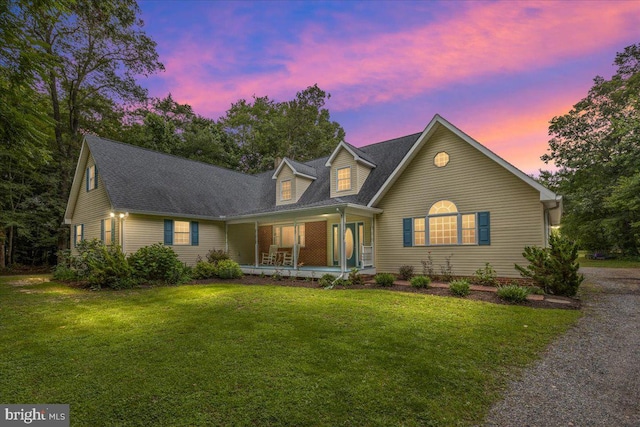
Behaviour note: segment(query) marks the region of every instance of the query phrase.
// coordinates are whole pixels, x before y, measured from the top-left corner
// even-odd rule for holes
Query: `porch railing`
[[[362,268],[371,267],[373,266],[373,246],[364,246],[363,244],[361,252],[361,258]]]

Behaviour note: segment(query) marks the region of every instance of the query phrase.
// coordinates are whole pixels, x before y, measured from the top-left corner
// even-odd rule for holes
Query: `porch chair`
[[[276,259],[278,247],[277,245],[270,245],[269,248],[269,252],[267,253],[263,252],[262,255],[261,264],[264,265],[273,265],[276,263]]]
[[[288,252],[284,254],[282,262],[283,266],[289,266],[293,267],[294,265],[294,249],[295,251],[295,258],[299,260],[299,254],[300,246],[298,245],[294,245],[294,247],[291,252]]]

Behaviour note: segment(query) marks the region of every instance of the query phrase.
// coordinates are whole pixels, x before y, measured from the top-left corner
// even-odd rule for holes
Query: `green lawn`
[[[524,307],[496,305],[460,299],[376,290],[333,290],[222,284],[95,292],[73,289],[61,284],[32,282],[0,277],[0,397],[2,403],[63,403],[71,405],[71,425],[173,426],[219,425],[296,426],[319,425],[407,426],[472,425],[480,422],[512,376],[523,366],[535,359],[554,337],[563,332],[580,317],[579,311],[530,309]]]

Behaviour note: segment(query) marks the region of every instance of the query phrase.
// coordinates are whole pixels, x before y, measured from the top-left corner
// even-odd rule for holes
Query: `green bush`
[[[220,261],[230,259],[230,257],[226,251],[219,249],[221,250],[212,249],[207,253],[206,257],[208,262],[215,265],[216,264]]]
[[[454,295],[462,297],[467,296],[470,292],[470,283],[466,280],[457,280],[450,282],[449,286],[450,290]]]
[[[64,264],[57,264],[53,272],[53,279],[59,281],[75,281],[79,279],[77,272],[73,269]]]
[[[243,274],[239,264],[232,260],[228,259],[224,259],[217,262],[217,274],[219,278],[224,279],[236,279],[242,277]]]
[[[106,287],[113,289],[124,289],[134,287],[137,283],[133,276],[133,270],[127,260],[125,255],[117,245],[107,246],[103,245],[95,250],[100,255],[89,259],[90,273],[88,281],[92,289],[99,289]]]
[[[399,267],[399,276],[398,274],[399,279],[407,281],[411,279],[414,275],[414,267],[410,265],[403,265]]]
[[[336,279],[334,275],[327,273],[321,277],[318,281],[319,286],[323,287],[324,288],[328,287],[332,285]]]
[[[364,285],[364,280],[361,274],[359,274],[357,268],[352,268],[350,272],[348,277],[347,284],[349,284],[353,286],[357,286]]]
[[[205,279],[209,279],[217,276],[217,269],[216,265],[215,265],[210,262],[201,260],[196,263],[193,269],[191,274],[193,279],[199,279],[197,280]]]
[[[507,301],[514,302],[518,303],[526,301],[529,291],[527,288],[512,284],[512,285],[501,286],[497,290],[497,296],[502,299]]]
[[[487,261],[484,268],[480,268],[475,271],[472,283],[476,285],[489,286],[495,287],[498,285],[497,276],[496,272],[491,265]]]
[[[552,233],[549,237],[549,248],[532,247],[526,246],[523,255],[530,263],[525,268],[515,263],[515,267],[523,277],[531,278],[537,286],[541,287],[546,293],[567,296],[574,296],[583,280],[583,275],[578,273],[579,266],[577,262],[578,256],[578,249],[576,244],[556,233]]]
[[[84,280],[88,279],[91,274],[91,264],[95,262],[95,261],[100,262],[104,261],[104,253],[102,250],[105,246],[103,242],[97,239],[93,239],[91,240],[83,240],[79,242],[76,248],[78,252],[78,256],[70,256],[69,259],[70,268],[74,269],[77,273],[79,279]]]
[[[183,263],[179,260],[177,255],[171,247],[157,243],[150,246],[146,246],[139,249],[129,257],[129,262],[133,269],[135,277],[140,280],[152,282],[158,282],[166,284],[177,284],[183,282],[188,279],[187,272]]]
[[[421,276],[416,276],[412,278],[410,282],[412,287],[419,288],[427,288],[431,285],[431,280],[428,276],[424,276],[420,275]]]
[[[374,277],[375,281],[378,286],[386,287],[390,287],[393,286],[395,280],[395,276],[393,274],[389,273],[379,273]]]

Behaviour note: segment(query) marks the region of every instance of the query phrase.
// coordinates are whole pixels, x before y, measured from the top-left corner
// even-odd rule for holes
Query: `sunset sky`
[[[177,102],[190,104],[198,114],[218,120],[235,101],[263,95],[278,101],[291,100],[297,92],[315,84],[332,95],[328,105],[332,119],[344,126],[347,142],[361,146],[421,131],[436,112],[527,174],[550,168],[539,159],[548,149],[548,120],[565,113],[588,92],[596,75],[610,78],[615,54],[629,45],[640,42],[640,1],[543,1],[539,2],[493,1],[377,1],[371,2],[305,1],[139,1],[146,31],[158,44],[157,48],[166,71],[140,82],[157,98],[171,93]]]

